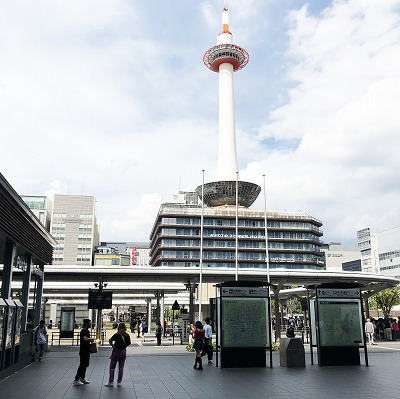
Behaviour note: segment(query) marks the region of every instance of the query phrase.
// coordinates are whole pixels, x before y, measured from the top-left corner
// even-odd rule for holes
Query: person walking
[[[89,381],[85,378],[86,374],[86,370],[89,365],[90,361],[90,343],[94,342],[94,339],[90,337],[90,333],[89,329],[91,325],[91,319],[84,319],[82,328],[80,332],[80,351],[79,349],[80,362],[73,384],[75,386],[81,386],[85,384],[89,384]]]
[[[157,342],[157,346],[161,346],[161,338],[163,330],[163,328],[160,321],[159,320],[156,324],[156,334]]]
[[[35,328],[36,340],[36,346],[39,351],[39,357],[38,361],[40,362],[43,356],[44,349],[47,342],[47,329],[45,325],[45,321],[41,320],[39,324],[40,325]]]
[[[210,324],[211,320],[210,317],[206,317],[205,319],[204,332],[205,330],[204,342],[204,346],[202,351],[201,354],[202,357],[206,355],[207,353],[208,360],[208,364],[212,364],[213,351],[212,342],[212,328]]]
[[[368,339],[369,346],[370,345],[374,345],[374,339],[375,327],[374,325],[369,318],[368,318],[365,324],[365,332]]]
[[[118,374],[117,385],[119,388],[122,384],[122,381],[126,356],[126,348],[131,344],[131,340],[129,335],[126,330],[126,326],[125,323],[119,323],[118,327],[118,331],[108,340],[113,349],[110,358],[109,376],[109,380],[107,384],[104,385],[107,387],[113,387],[115,371],[118,362]]]
[[[204,340],[205,332],[202,324],[200,321],[196,321],[195,326],[195,328],[193,332],[193,339],[194,337],[193,348],[195,349],[196,353],[196,357],[194,367],[194,369],[199,370],[203,370],[202,363],[201,352],[203,348],[204,344]],[[197,367],[197,364],[199,364],[199,367]]]

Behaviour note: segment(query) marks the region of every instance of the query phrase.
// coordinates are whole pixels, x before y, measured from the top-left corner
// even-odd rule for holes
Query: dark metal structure
[[[43,226],[4,177],[0,173],[0,260],[1,270],[0,341],[0,379],[25,366],[31,359],[33,332],[29,327],[38,325],[41,315],[44,265],[52,263],[52,255],[53,247],[56,243],[50,234]],[[16,269],[22,273],[22,289],[17,292],[13,292],[11,286],[13,279],[13,273]],[[28,326],[28,303],[31,279],[35,282],[34,303]]]

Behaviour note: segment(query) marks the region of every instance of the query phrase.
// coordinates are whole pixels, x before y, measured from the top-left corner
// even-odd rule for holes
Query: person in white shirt
[[[372,321],[368,318],[365,324],[365,332],[368,339],[368,341],[369,345],[374,345],[374,341],[375,325],[371,322]]]
[[[39,351],[39,360],[40,362],[43,356],[44,348],[47,342],[47,329],[45,325],[45,321],[41,320],[39,324],[40,325],[35,328],[36,338],[36,344]]]
[[[205,319],[204,332],[205,330],[204,343],[203,349],[201,355],[201,356],[205,356],[207,353],[208,359],[208,364],[212,364],[213,353],[212,340],[212,328],[210,324],[211,320],[210,317],[206,317]]]

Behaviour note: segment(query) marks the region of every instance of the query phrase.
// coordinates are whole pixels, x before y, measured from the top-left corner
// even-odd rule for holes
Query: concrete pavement
[[[219,399],[297,398],[311,399],[322,398],[398,398],[397,382],[400,357],[400,342],[391,342],[379,341],[377,346],[369,347],[369,367],[364,366],[364,353],[360,351],[362,366],[332,367],[320,367],[310,364],[310,354],[306,345],[306,368],[285,368],[279,366],[279,353],[273,353],[273,368],[222,369],[213,365],[205,364],[203,372],[193,370],[194,354],[186,352],[184,345],[172,345],[170,339],[161,347],[154,346],[154,341],[142,342],[135,340],[129,348],[122,387],[107,388],[103,385],[108,381],[108,374],[110,347],[101,347],[97,354],[92,355],[87,374],[91,384],[77,387],[71,385],[79,362],[78,347],[65,345],[50,347],[41,362],[36,362],[0,382],[0,399],[75,399],[79,398],[92,399],[122,398],[141,399],[173,399],[196,398]]]

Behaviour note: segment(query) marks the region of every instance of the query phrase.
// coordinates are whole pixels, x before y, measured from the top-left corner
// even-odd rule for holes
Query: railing
[[[72,345],[79,345],[80,343],[80,331],[75,331],[73,332],[73,336],[68,338],[61,338],[60,333],[60,331],[52,331],[51,333],[51,337],[50,344],[53,345],[57,340],[60,347],[61,343],[61,340],[65,341],[67,340],[71,341]],[[104,342],[106,339],[106,331],[104,328],[101,332],[100,344],[104,346]],[[96,339],[96,330],[91,330],[90,333],[91,338]]]
[[[269,211],[267,209],[267,218],[272,219],[294,219],[309,220],[317,222],[323,224],[320,220],[312,216],[303,214],[302,213],[288,212],[287,213],[283,212]],[[190,209],[185,209],[185,206],[179,207],[177,210],[177,207],[169,207],[167,206],[160,209],[159,214],[186,215],[201,214],[201,207],[198,208],[190,207]],[[236,209],[217,209],[213,208],[211,209],[203,208],[204,216],[229,216],[236,217]],[[244,210],[238,209],[238,217],[257,217],[264,216],[265,211],[257,210]]]

